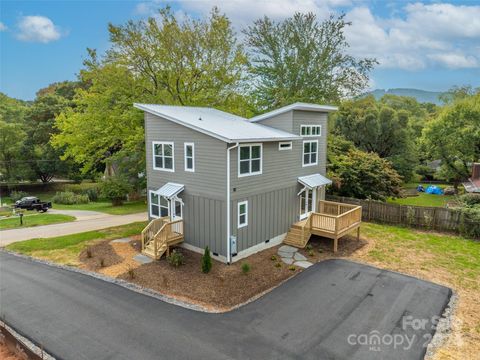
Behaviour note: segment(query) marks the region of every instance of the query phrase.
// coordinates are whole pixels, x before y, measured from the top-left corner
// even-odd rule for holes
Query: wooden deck
[[[156,260],[160,259],[165,252],[168,257],[170,251],[170,246],[172,246],[183,242],[184,238],[183,220],[170,221],[169,217],[164,217],[152,220],[142,232],[142,253]]]
[[[338,239],[344,236],[353,230],[357,230],[357,240],[359,237],[362,212],[361,206],[333,202],[320,200],[317,208],[320,212],[311,212],[307,218],[292,225],[284,241],[287,244],[302,248],[306,246],[312,234],[318,235],[324,237],[334,239],[334,252],[336,252],[338,247]]]

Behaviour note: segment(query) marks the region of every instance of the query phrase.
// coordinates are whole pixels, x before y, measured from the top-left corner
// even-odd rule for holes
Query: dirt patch
[[[21,360],[21,358],[17,356],[11,351],[9,349],[6,345],[0,342],[0,359],[5,360]]]
[[[200,305],[213,310],[228,310],[274,287],[302,270],[297,267],[294,271],[290,270],[288,265],[272,260],[272,256],[276,256],[278,246],[263,251],[231,265],[227,265],[214,260],[211,272],[207,274],[201,273],[201,254],[181,248],[176,249],[184,255],[185,264],[178,268],[172,267],[165,259],[147,264],[141,265],[131,258],[139,253],[140,245],[138,241],[133,241],[129,243],[111,243],[105,242],[97,244],[95,250],[104,257],[106,266],[102,268],[98,266],[98,259],[87,258],[83,252],[80,260],[83,268],[126,280],[144,287],[150,288],[169,296]],[[249,263],[250,270],[246,275],[242,270],[242,263]],[[113,252],[108,257],[107,251]],[[119,257],[123,261],[118,261]]]

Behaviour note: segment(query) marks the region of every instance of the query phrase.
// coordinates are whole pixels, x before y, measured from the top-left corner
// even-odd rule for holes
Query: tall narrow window
[[[185,164],[185,171],[193,172],[195,171],[194,166],[194,143],[185,143],[184,146],[184,152],[185,156],[184,160]]]
[[[303,144],[303,166],[308,166],[317,165],[318,161],[318,140],[315,140],[311,141],[304,141]]]
[[[238,164],[238,172],[240,177],[261,174],[262,172],[262,144],[254,144],[252,145],[241,145],[239,149]]]
[[[248,201],[238,202],[238,228],[244,227],[248,225]]]
[[[174,146],[173,142],[152,142],[153,150],[153,168],[156,170],[161,170],[173,172],[174,170]]]

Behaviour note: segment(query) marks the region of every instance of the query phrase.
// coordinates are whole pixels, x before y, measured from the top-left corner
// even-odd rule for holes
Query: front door
[[[301,220],[306,218],[313,210],[314,201],[313,196],[314,191],[313,191],[309,189],[305,188],[305,190],[300,193],[300,218]]]
[[[179,220],[183,218],[183,202],[179,199],[172,199],[171,202],[172,206],[171,213],[172,214],[171,219],[172,221]]]

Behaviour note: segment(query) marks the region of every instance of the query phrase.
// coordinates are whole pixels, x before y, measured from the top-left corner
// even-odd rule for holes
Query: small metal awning
[[[332,184],[331,180],[317,173],[318,174],[314,174],[306,176],[302,176],[298,178],[298,182],[310,189],[312,189],[316,187],[328,185]]]
[[[174,198],[174,197],[184,190],[185,186],[182,184],[168,182],[156,191],[154,192],[156,193],[160,196],[162,196],[168,199]]]

